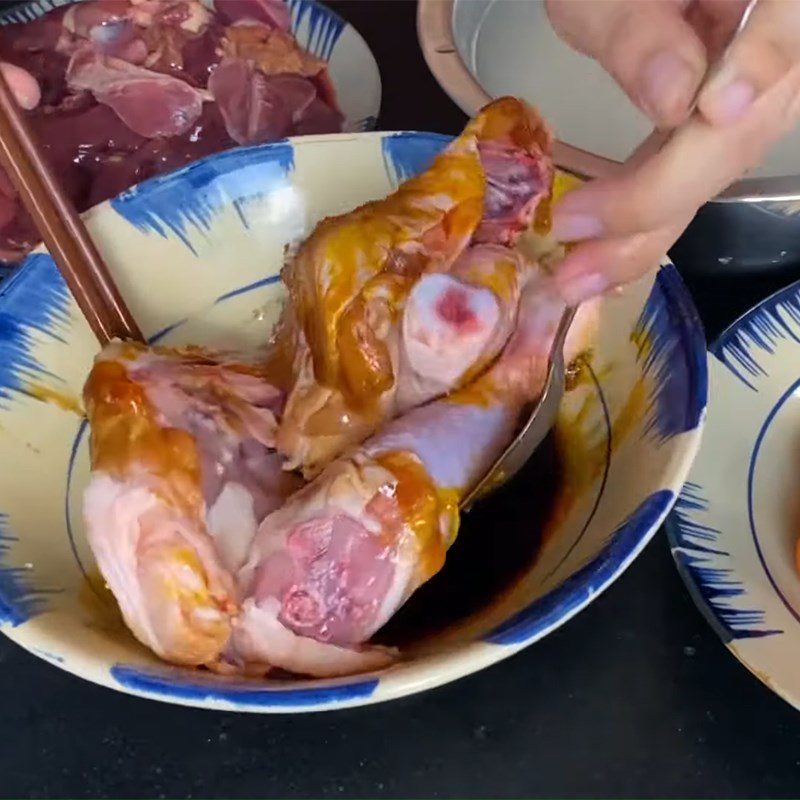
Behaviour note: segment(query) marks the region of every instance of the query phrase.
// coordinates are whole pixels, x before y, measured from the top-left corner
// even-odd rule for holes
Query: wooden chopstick
[[[100,343],[105,344],[113,338],[143,341],[142,335],[82,221],[39,151],[31,131],[4,78],[0,72],[0,164],[7,172],[78,305]]]

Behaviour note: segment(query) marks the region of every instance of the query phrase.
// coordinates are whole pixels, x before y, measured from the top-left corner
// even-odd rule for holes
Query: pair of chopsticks
[[[4,77],[0,72],[0,164],[6,171],[37,227],[41,236],[79,307],[100,343],[105,344],[115,338],[142,341],[142,335],[83,223],[41,154],[26,120],[18,106]]]

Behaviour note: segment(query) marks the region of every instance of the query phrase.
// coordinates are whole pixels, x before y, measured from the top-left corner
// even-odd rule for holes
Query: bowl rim
[[[472,116],[494,98],[483,87],[462,57],[455,40],[453,28],[453,19],[457,0],[418,0],[417,13],[417,35],[424,56],[430,70],[443,90],[467,115]],[[800,199],[800,175],[763,178],[744,178],[732,184],[710,201],[715,203],[738,202],[742,203],[785,202]],[[608,177],[618,172],[622,164],[615,160],[604,157],[556,139],[554,143],[554,160],[558,166],[583,178],[597,178]]]
[[[608,588],[627,568],[655,534],[674,503],[699,447],[707,400],[707,367],[704,332],[692,300],[676,268],[665,260],[657,274],[657,282],[664,282],[668,301],[675,312],[673,322],[682,343],[682,354],[696,377],[688,391],[701,409],[697,424],[683,434],[681,454],[669,464],[659,488],[645,500],[655,499],[645,518],[629,518],[618,527],[608,543],[592,560],[548,593],[529,604],[480,639],[460,644],[438,655],[434,666],[424,660],[404,662],[402,674],[390,670],[353,676],[331,681],[315,681],[313,686],[282,689],[249,684],[250,695],[257,691],[263,698],[272,697],[273,703],[242,700],[242,691],[221,692],[183,679],[182,685],[157,676],[142,677],[142,670],[136,683],[122,683],[109,667],[101,677],[87,676],[71,664],[58,664],[61,668],[97,684],[142,697],[196,707],[266,713],[305,712],[337,709],[381,702],[431,689],[478,671],[507,658],[561,626]],[[236,169],[237,162],[250,151],[258,159],[277,146],[285,146],[287,141],[236,149],[237,159],[227,158],[231,150],[200,159],[175,172],[152,178],[133,188],[133,195],[146,203],[148,195],[183,179],[190,171],[195,184],[206,169],[210,177],[219,177],[221,171]],[[300,137],[288,140],[294,146],[381,139],[400,135],[443,143],[453,138],[435,133],[405,131],[401,132],[371,132]],[[28,256],[14,275],[0,286],[0,309],[11,291],[24,290],[26,282],[36,277],[34,267],[45,248],[41,247]],[[110,212],[112,200],[90,209],[86,215]],[[13,627],[3,626],[0,630],[14,641]],[[36,656],[47,659],[42,653],[19,642]],[[369,695],[364,692],[365,684],[372,686]],[[274,698],[283,691],[284,698],[278,702]]]

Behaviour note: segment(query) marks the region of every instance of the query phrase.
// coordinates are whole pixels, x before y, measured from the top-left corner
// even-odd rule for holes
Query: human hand
[[[730,50],[723,65],[699,97],[696,115],[658,153],[626,164],[612,177],[595,180],[567,194],[554,210],[554,234],[562,241],[576,242],[555,277],[567,302],[575,303],[636,278],[651,268],[675,241],[700,207],[760,161],[768,148],[798,121],[800,110],[800,0],[758,0],[746,27]],[[684,123],[707,68],[737,25],[747,2],[741,0],[546,0],[549,17],[560,36],[578,50],[597,59],[611,73],[633,101],[662,129]]]
[[[23,109],[30,110],[36,107],[41,99],[41,92],[37,80],[26,70],[8,63],[0,62],[0,70],[16,100]]]

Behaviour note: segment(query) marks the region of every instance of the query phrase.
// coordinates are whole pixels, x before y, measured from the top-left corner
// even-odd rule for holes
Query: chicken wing
[[[164,659],[181,664],[214,665],[229,640],[231,619],[238,611],[238,594],[233,575],[243,562],[259,523],[299,484],[296,477],[284,472],[272,446],[283,395],[266,381],[260,366],[192,348],[175,351],[114,342],[100,353],[83,392],[91,429],[91,478],[84,497],[84,516],[89,542],[106,582],[118,600],[124,619],[137,638]]]
[[[530,225],[538,203],[549,194],[552,178],[550,133],[532,109],[514,98],[503,98],[487,106],[424,172],[403,184],[394,194],[320,223],[283,272],[290,299],[276,345],[292,364],[292,378],[286,411],[279,431],[278,446],[291,464],[310,476],[343,451],[375,431],[381,423],[414,406],[454,389],[492,361],[510,331],[520,279],[526,267],[512,246],[521,232]]]

